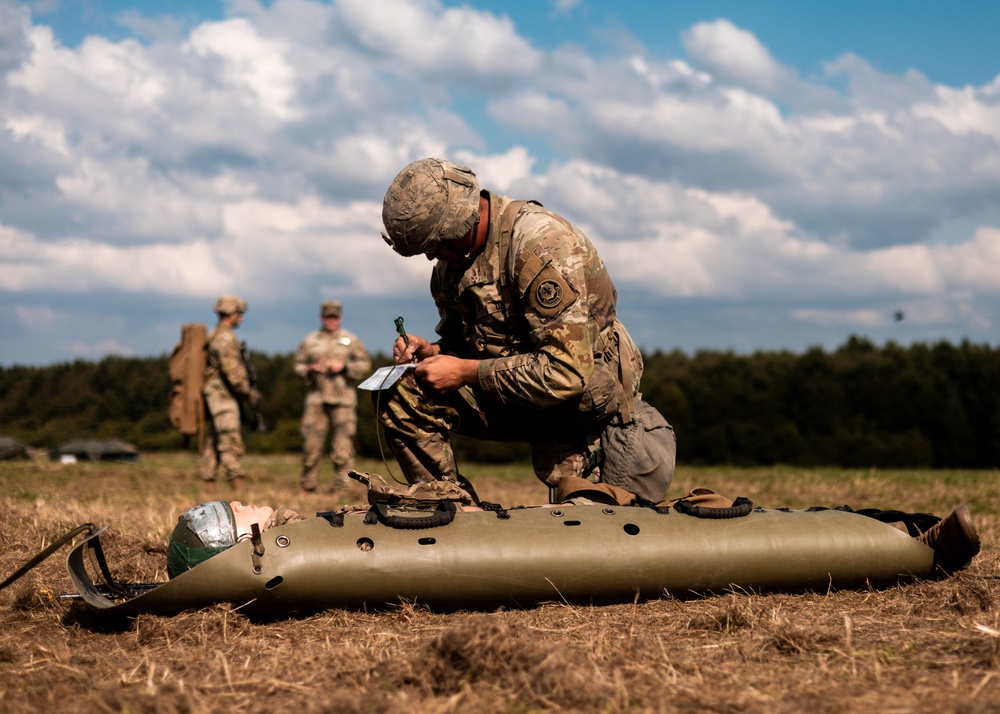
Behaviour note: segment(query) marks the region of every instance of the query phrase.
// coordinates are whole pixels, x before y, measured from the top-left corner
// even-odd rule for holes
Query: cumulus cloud
[[[394,69],[423,75],[464,78],[488,84],[506,81],[531,72],[542,57],[526,40],[518,35],[511,20],[465,6],[445,8],[435,0],[341,0],[338,5],[344,20],[361,43],[372,53],[398,63]]]
[[[10,69],[18,66],[29,49],[28,35],[30,26],[30,14],[26,8],[19,7],[11,3],[0,3],[0,76]]]
[[[218,83],[246,91],[249,97],[243,101],[251,108],[284,121],[295,119],[303,113],[296,105],[296,78],[294,70],[285,59],[289,48],[285,41],[262,37],[248,21],[242,18],[203,24],[193,31],[184,48],[203,58],[214,57],[220,59]]]
[[[725,81],[738,82],[767,93],[775,91],[787,77],[788,71],[774,59],[768,49],[751,33],[736,26],[727,20],[721,19],[715,21],[697,23],[683,35],[683,44],[689,56]]]
[[[567,154],[650,179],[675,179],[711,190],[751,192],[803,228],[827,241],[846,242],[863,249],[924,240],[954,212],[981,221],[990,219],[1000,206],[1000,144],[996,137],[998,97],[993,85],[958,89],[935,86],[914,70],[897,77],[879,72],[861,58],[848,54],[826,64],[825,75],[809,83],[779,66],[751,35],[723,20],[699,26],[688,35],[689,60],[654,60],[640,55],[590,64],[583,75],[575,64],[550,61],[551,76],[505,100],[493,100],[490,113],[507,127],[541,136]]]

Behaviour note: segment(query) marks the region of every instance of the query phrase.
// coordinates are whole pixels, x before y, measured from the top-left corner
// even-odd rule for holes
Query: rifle
[[[256,371],[249,354],[246,343],[242,342],[240,346],[241,356],[248,375],[248,379],[251,389],[259,393],[258,386],[258,380]],[[261,406],[259,402],[253,407],[256,424],[256,430],[261,433],[265,433],[267,431]]]

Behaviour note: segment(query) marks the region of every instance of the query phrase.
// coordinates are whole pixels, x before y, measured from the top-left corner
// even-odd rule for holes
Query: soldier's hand
[[[251,388],[247,398],[248,399],[248,403],[251,408],[256,408],[260,404],[261,398],[261,393],[255,388]]]
[[[425,382],[436,391],[443,392],[452,392],[463,386],[474,384],[478,381],[478,360],[463,359],[447,355],[438,354],[421,360],[414,371],[417,378]]]
[[[440,349],[435,345],[430,343],[423,337],[416,335],[408,335],[408,344],[402,337],[398,337],[395,341],[393,347],[393,355],[395,364],[401,364],[413,361],[420,361],[438,354]]]
[[[341,360],[332,359],[327,361],[326,366],[327,371],[332,374],[338,374],[345,370],[345,363]]]

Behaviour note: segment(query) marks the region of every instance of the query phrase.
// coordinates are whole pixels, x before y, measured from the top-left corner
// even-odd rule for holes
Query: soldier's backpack
[[[206,326],[199,323],[183,324],[181,330],[181,341],[174,348],[168,360],[169,375],[172,383],[168,404],[168,413],[171,424],[186,437],[203,434],[205,412],[202,391],[207,358],[206,352],[207,334]]]

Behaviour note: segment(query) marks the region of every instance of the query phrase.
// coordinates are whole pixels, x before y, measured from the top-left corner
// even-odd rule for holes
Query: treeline
[[[968,343],[900,346],[891,342],[882,347],[855,336],[831,353],[815,347],[804,353],[762,352],[746,355],[717,351],[653,353],[645,356],[644,397],[664,414],[677,430],[679,462],[690,464],[766,465],[779,463],[809,466],[949,468],[994,468],[1000,465],[1000,349]],[[144,450],[180,449],[184,442],[167,420],[166,402],[170,387],[166,356],[151,358],[108,357],[96,363],[81,360],[43,367],[0,367],[0,435],[10,436],[32,447],[48,449],[72,438],[124,439]],[[299,424],[305,387],[292,370],[293,355],[252,354],[262,391],[267,434],[245,429],[248,451],[262,453],[298,452],[301,447]],[[460,460],[496,462],[527,458],[527,447],[456,440]],[[379,459],[381,451],[372,405],[365,394],[359,401],[359,453]],[[376,367],[388,363],[386,356],[375,357]]]

